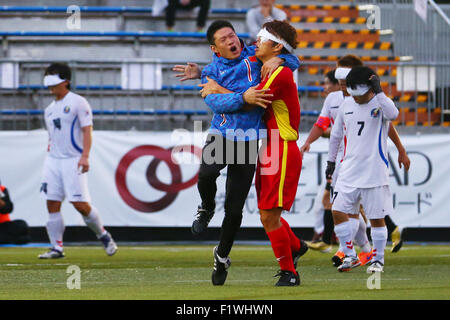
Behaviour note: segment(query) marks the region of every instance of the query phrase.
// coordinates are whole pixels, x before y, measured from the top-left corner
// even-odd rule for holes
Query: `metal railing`
[[[116,14],[125,13],[138,13],[151,14],[153,10],[151,7],[145,7],[125,6],[121,7],[109,6],[79,6],[80,12],[85,13],[118,13]],[[23,13],[30,12],[40,12],[63,13],[67,13],[67,6],[0,6],[0,13],[14,13],[19,12]],[[244,14],[250,9],[246,8],[212,8],[211,11],[212,14]]]
[[[71,67],[72,73],[71,89],[87,98],[93,109],[97,128],[110,130],[125,128],[118,123],[129,123],[128,128],[145,129],[149,127],[144,122],[152,121],[164,128],[158,121],[177,119],[181,121],[181,126],[188,126],[185,121],[190,121],[194,117],[205,119],[210,118],[211,113],[199,94],[199,80],[180,83],[171,70],[173,65],[186,63],[174,61],[161,61],[153,59],[96,61],[64,61],[0,59],[0,130],[30,130],[44,127],[42,110],[50,104],[53,98],[47,88],[42,85],[42,80],[45,68],[52,62],[65,62]],[[306,96],[313,92],[319,93],[323,91],[322,86],[312,85],[299,85],[298,89],[299,93]],[[5,84],[1,82],[2,65],[8,65],[11,73],[7,78],[12,80]],[[303,116],[317,116],[318,112],[314,110],[304,110]],[[144,71],[149,66],[153,66],[149,73]],[[196,62],[202,67],[208,63]],[[130,75],[131,66],[137,66]],[[147,84],[154,83],[153,87]]]
[[[355,1],[358,5],[369,4],[376,5],[380,8],[381,16],[381,29],[393,29],[394,45],[394,54],[397,56],[411,56],[413,65],[418,67],[407,74],[414,77],[414,81],[423,82],[423,77],[430,81],[429,86],[430,90],[423,90],[428,91],[432,98],[428,107],[431,108],[441,108],[442,112],[442,122],[444,118],[449,122],[450,112],[450,19],[447,17],[450,12],[450,5],[438,5],[432,0],[427,0],[426,21],[415,12],[413,0],[359,0]]]
[[[171,70],[172,65],[185,62],[161,61],[152,59],[102,61],[66,61],[72,69],[72,89],[87,98],[94,110],[94,118],[97,122],[97,129],[120,129],[119,122],[128,123],[138,129],[148,128],[144,122],[151,120],[157,122],[162,119],[171,119],[190,120],[194,117],[210,118],[210,112],[198,93],[198,81],[180,83]],[[424,64],[413,62],[391,61],[370,61],[365,64],[379,71],[386,94],[392,97],[399,108],[403,109],[399,119],[402,124],[438,124],[444,122],[444,112],[439,112],[448,106],[450,97],[445,93],[445,88],[438,87],[438,70],[450,72],[450,62]],[[6,130],[43,128],[42,110],[54,99],[42,84],[42,79],[45,68],[54,61],[2,59],[0,63],[0,67],[5,64],[11,64],[15,80],[5,87],[0,81],[0,129]],[[315,116],[322,106],[324,97],[322,85],[323,72],[312,75],[307,72],[309,68],[324,68],[331,69],[335,67],[335,61],[304,61],[299,72],[298,81],[298,89],[303,113],[305,117]],[[137,66],[133,74],[128,74],[130,65]],[[149,74],[142,71],[149,66],[155,66]],[[154,83],[154,87],[144,87],[150,82]],[[130,83],[130,79],[139,80],[135,84]],[[203,67],[207,62],[198,62]]]

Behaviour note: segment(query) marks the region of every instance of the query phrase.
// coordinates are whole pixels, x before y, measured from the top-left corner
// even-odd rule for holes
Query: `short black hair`
[[[363,64],[362,60],[357,56],[352,54],[348,54],[340,58],[337,63],[339,67],[346,67],[350,68],[358,66],[362,66]]]
[[[229,27],[230,28],[235,32],[235,30],[233,26],[229,21],[225,20],[216,20],[208,27],[206,37],[207,35],[207,39],[210,45],[215,45],[214,34],[219,30],[223,28]]]
[[[288,43],[293,49],[297,48],[297,32],[295,28],[291,26],[288,22],[284,21],[277,20],[273,20],[266,23],[261,27],[267,29],[267,31],[282,39]],[[280,53],[284,54],[288,54],[290,53],[284,46]],[[274,45],[278,45],[275,42]]]
[[[338,80],[335,77],[335,68],[334,70],[328,71],[325,75],[325,77],[329,79],[332,84],[336,85],[338,84]]]
[[[48,67],[46,68],[44,76],[45,75],[57,75],[62,79],[70,81],[71,79],[71,70],[69,66],[67,64],[63,63],[53,63]],[[66,89],[70,89],[70,83],[69,82]]]
[[[357,85],[361,85],[363,84],[368,85],[370,88],[371,86],[369,79],[371,76],[376,74],[371,68],[364,66],[355,66],[357,67],[353,67],[349,73],[346,78],[346,86],[355,89]]]

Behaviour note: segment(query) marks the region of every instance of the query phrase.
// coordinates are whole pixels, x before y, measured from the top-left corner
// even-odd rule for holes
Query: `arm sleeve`
[[[228,94],[210,94],[204,99],[206,104],[210,107],[213,112],[217,114],[227,113],[231,113],[235,112],[240,109],[241,109],[244,104],[243,95],[242,93],[230,93]]]
[[[334,124],[331,131],[330,136],[329,148],[328,157],[328,161],[335,162],[336,162],[336,159],[339,148],[340,145],[344,135],[343,110],[343,107],[340,107]]]
[[[245,104],[243,98],[243,93],[230,93],[226,94],[210,94],[205,97],[204,101],[213,112],[217,114],[228,113],[232,113],[240,109]],[[220,82],[217,78],[213,69],[209,64],[208,66],[203,69],[201,77],[201,82],[205,83],[209,81],[205,78],[208,77],[214,80],[220,84]]]
[[[328,95],[324,102],[321,112],[315,124],[314,125],[320,128],[324,131],[326,131],[328,128],[331,122],[331,119],[329,109],[329,101],[330,99]]]
[[[384,118],[388,120],[394,120],[398,117],[399,111],[392,100],[388,97],[382,92],[376,95],[377,98],[380,103],[383,115],[383,119]]]
[[[285,61],[282,65],[287,67],[294,71],[300,67],[300,61],[297,56],[296,56],[292,54],[281,54],[277,56]]]
[[[1,199],[2,200],[6,203],[5,204],[3,207],[0,207],[0,214],[8,214],[12,212],[13,210],[13,204],[10,199],[8,190],[6,189],[3,191],[4,195]]]
[[[80,122],[80,127],[92,126],[93,124],[93,120],[92,111],[90,106],[86,99],[82,98],[84,99],[81,99],[78,105],[77,115]]]

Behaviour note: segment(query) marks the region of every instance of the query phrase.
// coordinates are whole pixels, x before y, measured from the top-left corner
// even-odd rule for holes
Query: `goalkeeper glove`
[[[380,78],[376,75],[372,75],[369,79],[370,84],[375,94],[377,94],[383,92],[381,87]]]
[[[328,180],[332,179],[332,176],[334,172],[335,168],[335,162],[327,161],[327,167],[325,173],[326,179]]]

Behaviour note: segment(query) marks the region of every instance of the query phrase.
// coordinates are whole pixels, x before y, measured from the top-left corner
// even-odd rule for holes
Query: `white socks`
[[[91,211],[88,216],[86,216],[82,215],[84,221],[89,228],[96,234],[97,238],[99,238],[106,233],[97,210],[94,206],[91,205]]]
[[[63,250],[63,234],[65,229],[64,222],[62,216],[60,212],[55,212],[57,213],[50,213],[49,215],[49,219],[46,226],[48,236],[51,244],[53,248],[62,252]]]
[[[379,261],[384,264],[384,252],[386,245],[388,234],[388,232],[386,226],[382,227],[375,227],[377,228],[372,227],[371,230],[371,236],[373,244],[373,260],[375,261]]]
[[[351,227],[352,234],[352,238],[353,240],[358,230],[359,226],[359,219],[349,218],[350,225]]]
[[[367,236],[367,227],[366,223],[361,215],[359,217],[359,224],[358,229],[354,237],[354,242],[361,248],[362,252],[363,252],[367,253],[371,251],[371,247]]]
[[[334,226],[336,227],[334,229],[336,235],[339,239],[340,243],[340,249],[346,256],[350,256],[355,257],[356,253],[353,247],[352,236],[352,229],[351,222],[347,221]],[[354,220],[358,221],[359,220],[353,219],[348,219],[350,220]]]

